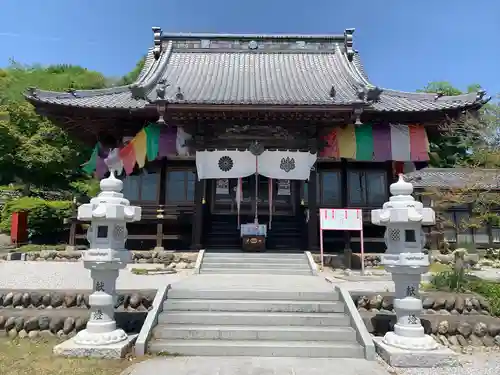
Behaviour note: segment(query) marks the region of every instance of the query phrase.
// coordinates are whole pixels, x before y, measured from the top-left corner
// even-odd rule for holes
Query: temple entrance
[[[242,178],[241,189],[240,215],[249,216],[255,215],[256,209],[259,216],[268,216],[271,209],[273,215],[280,215],[293,216],[296,212],[296,201],[295,197],[299,192],[295,192],[295,185],[289,180],[278,180],[265,177],[252,175],[248,177]],[[236,193],[238,185],[238,179],[213,179],[209,181],[211,189],[211,213],[216,214],[237,215],[237,208]]]

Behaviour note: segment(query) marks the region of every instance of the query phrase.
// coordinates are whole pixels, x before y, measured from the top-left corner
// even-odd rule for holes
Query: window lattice
[[[391,241],[400,241],[400,230],[398,229],[389,229],[389,237]]]

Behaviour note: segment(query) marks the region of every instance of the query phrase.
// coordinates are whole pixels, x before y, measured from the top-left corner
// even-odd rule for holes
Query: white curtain
[[[255,173],[256,169],[256,157],[249,151],[230,151],[219,150],[215,151],[196,151],[196,160],[197,174],[199,179],[211,179],[234,178],[240,178],[249,176]]]
[[[310,171],[317,159],[317,155],[308,152],[294,151],[269,151],[265,150],[258,158],[258,173],[263,176],[270,178],[284,180],[309,180]]]

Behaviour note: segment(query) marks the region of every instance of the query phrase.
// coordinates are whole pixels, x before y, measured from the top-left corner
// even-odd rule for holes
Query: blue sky
[[[45,64],[60,63],[78,64],[111,76],[120,76],[130,71],[152,43],[151,26],[161,26],[164,31],[183,32],[269,33],[342,33],[345,28],[355,27],[354,47],[358,49],[372,83],[383,87],[411,91],[421,88],[429,81],[448,81],[462,89],[472,83],[479,83],[491,94],[500,93],[500,0],[357,0],[254,0],[250,1],[152,0],[0,0],[0,66],[7,65],[9,57],[26,64],[37,63]]]

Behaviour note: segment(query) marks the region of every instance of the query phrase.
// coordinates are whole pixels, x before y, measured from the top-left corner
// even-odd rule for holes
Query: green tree
[[[498,105],[487,104],[477,113],[467,113],[442,125],[439,132],[429,136],[430,150],[430,164],[435,167],[454,167],[458,165],[470,164],[474,164],[478,162],[477,158],[483,145],[489,141],[494,134],[499,130],[497,122],[498,116],[497,110]],[[422,92],[437,93],[449,96],[453,96],[465,93],[448,82],[443,81],[429,83],[424,89],[417,91]],[[479,84],[468,85],[467,92],[475,92],[482,89]]]
[[[128,85],[133,83],[138,77],[145,64],[146,58],[144,55],[137,63],[133,70],[129,73],[124,76],[120,79],[118,84],[121,85]]]
[[[0,164],[1,172],[0,179],[2,183],[20,181],[28,186],[32,185],[56,188],[64,188],[79,175],[79,166],[87,159],[90,149],[86,146],[80,145],[69,137],[63,130],[51,123],[48,119],[38,116],[35,112],[33,106],[24,99],[23,93],[28,87],[33,86],[46,90],[59,91],[64,91],[72,89],[98,89],[106,87],[106,78],[101,74],[78,66],[66,65],[55,65],[46,67],[36,66],[26,66],[13,61],[7,68],[0,70],[0,112],[8,115],[0,117]]]
[[[452,85],[448,82],[444,81],[435,81],[437,82],[432,82],[428,83],[426,87],[422,89],[417,90],[417,92],[435,93],[439,93],[448,96],[454,96],[458,95],[463,94],[463,92]]]
[[[441,236],[445,228],[453,227],[460,232],[466,229],[479,229],[489,225],[500,226],[500,217],[496,210],[500,207],[500,197],[494,182],[499,180],[498,171],[500,167],[500,98],[485,104],[477,113],[467,113],[442,125],[440,129],[439,135],[430,140],[431,146],[432,165],[437,167],[468,168],[463,186],[444,189],[428,189],[424,194],[429,196],[433,201],[438,220],[438,225],[436,229]],[[451,208],[469,206],[471,215],[458,222],[450,222],[448,213]],[[460,94],[459,90],[446,82],[430,83],[425,91]],[[481,89],[481,85],[470,85],[467,91],[472,92]]]

